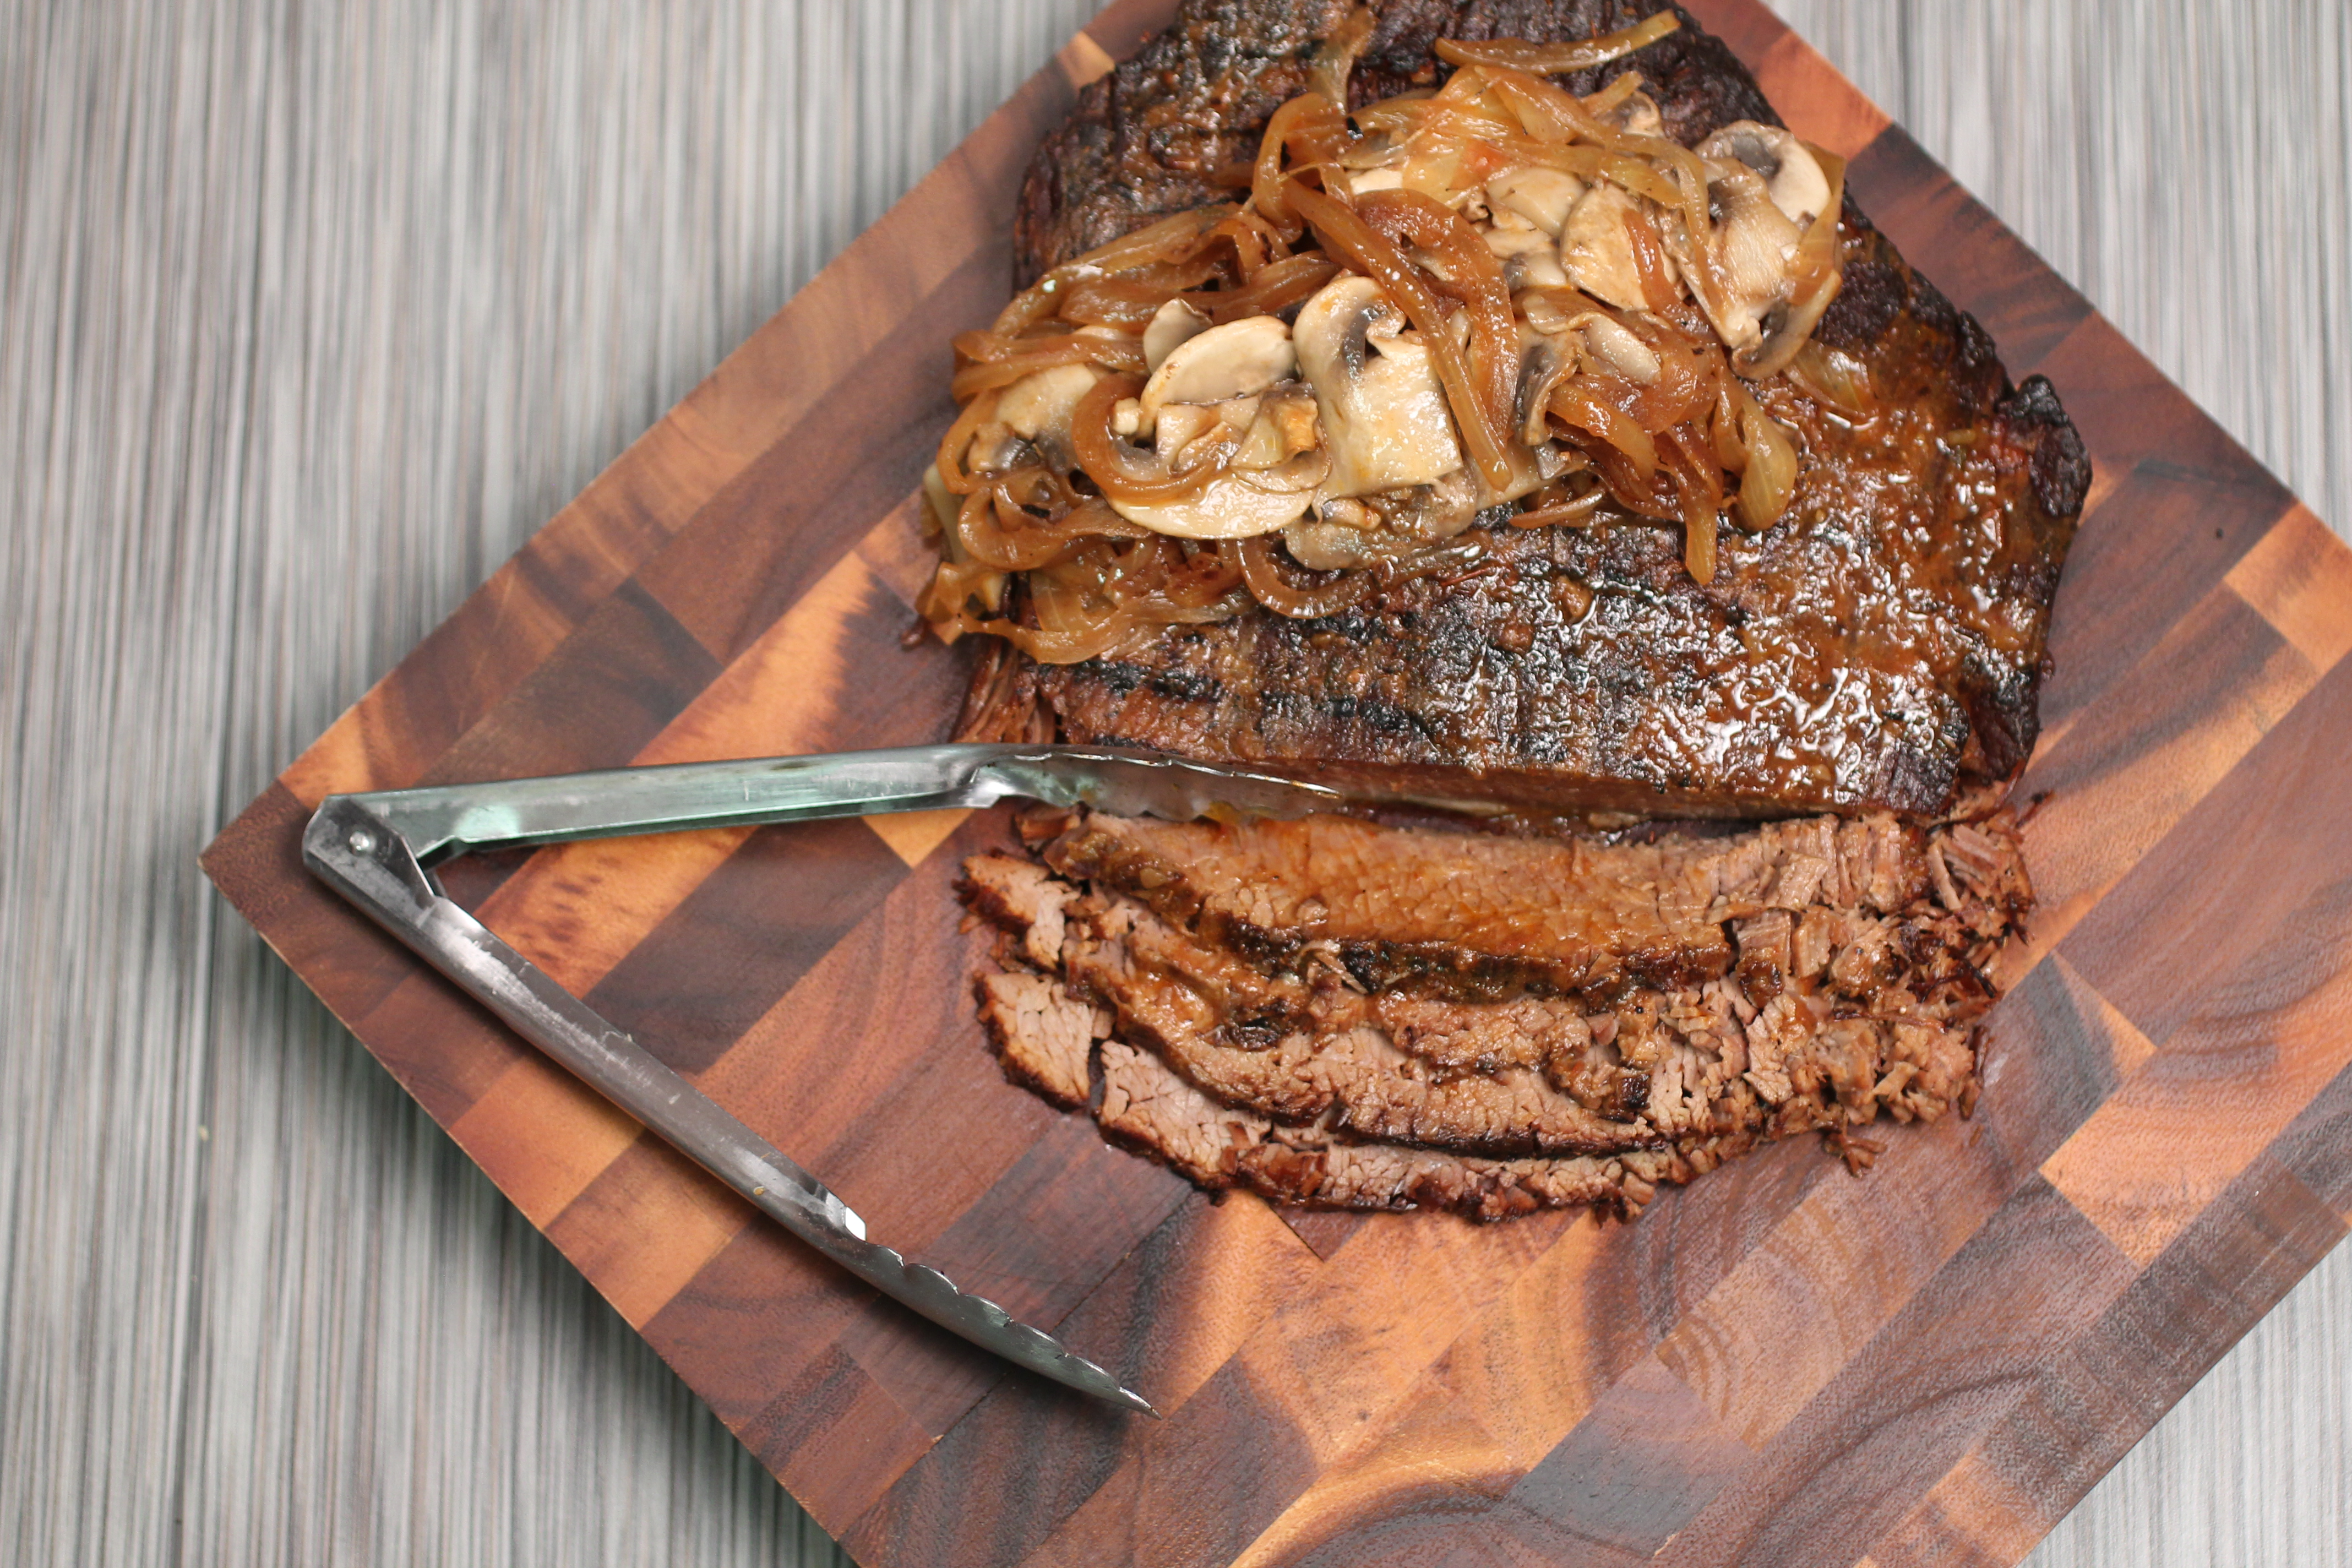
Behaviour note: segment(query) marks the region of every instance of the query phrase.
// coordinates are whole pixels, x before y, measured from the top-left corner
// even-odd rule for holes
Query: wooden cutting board
[[[2030,974],[1992,1016],[1984,1099],[1973,1121],[1894,1131],[1876,1170],[1855,1180],[1807,1140],[1732,1163],[1623,1226],[1559,1214],[1483,1229],[1443,1215],[1285,1215],[1246,1196],[1218,1204],[1001,1080],[974,1025],[965,982],[983,939],[959,934],[949,884],[962,855],[1004,839],[1001,817],[954,814],[589,844],[451,867],[452,891],[524,952],[838,1189],[883,1237],[1107,1363],[1171,1414],[1155,1425],[1011,1373],[823,1263],[540,1058],[310,880],[296,847],[308,812],[330,791],[936,740],[956,704],[956,656],[899,645],[925,566],[913,530],[916,477],[950,415],[944,343],[1005,298],[1013,197],[1037,136],[1171,7],[1117,5],[542,531],[219,837],[204,865],[239,910],[824,1525],[870,1568],[979,1563],[2012,1563],[2347,1228],[2352,1192],[2352,553],[1874,108],[1753,0],[1697,3],[1799,132],[1852,158],[1851,186],[1884,230],[1994,334],[2013,374],[2051,375],[2092,447],[2097,477],[2058,605],[2028,848],[2042,897]]]

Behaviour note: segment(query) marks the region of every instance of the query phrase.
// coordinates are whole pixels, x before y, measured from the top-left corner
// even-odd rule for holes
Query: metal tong
[[[821,1253],[926,1318],[1013,1363],[1133,1411],[1159,1414],[1106,1370],[933,1270],[867,1238],[865,1222],[827,1187],[560,985],[447,898],[429,868],[467,851],[543,845],[593,837],[992,805],[1010,797],[1181,820],[1210,815],[1287,818],[1330,808],[1356,796],[1331,788],[1144,752],[1002,744],[955,745],[625,769],[550,777],[329,796],[304,832],[303,858],[317,876],[541,1050]]]

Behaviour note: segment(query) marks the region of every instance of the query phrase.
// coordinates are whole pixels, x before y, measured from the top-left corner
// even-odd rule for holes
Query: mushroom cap
[[[1029,441],[1047,440],[1067,447],[1076,406],[1099,378],[1100,373],[1086,364],[1065,364],[1034,372],[1007,386],[1000,397],[996,417],[1007,427]]]
[[[1160,534],[1200,540],[1244,539],[1281,530],[1307,513],[1323,465],[1311,455],[1277,468],[1246,472],[1231,470],[1210,480],[1194,495],[1175,500],[1150,503],[1110,502],[1114,510],[1129,521]]]
[[[1647,384],[1656,380],[1662,369],[1657,354],[1633,332],[1615,319],[1598,311],[1584,311],[1570,319],[1568,330],[1580,337],[1585,353],[1613,373],[1638,384]]]
[[[1830,197],[1829,181],[1818,162],[1801,140],[1785,129],[1741,120],[1718,128],[1697,150],[1703,158],[1745,165],[1766,182],[1767,195],[1778,209],[1793,223],[1801,226],[1824,211]]]
[[[1252,316],[1201,331],[1174,345],[1148,380],[1139,399],[1146,427],[1153,422],[1160,406],[1169,404],[1203,405],[1259,394],[1297,374],[1297,362],[1289,328],[1276,316]]]
[[[1406,318],[1375,281],[1346,273],[1327,285],[1300,308],[1293,335],[1301,371],[1316,395],[1331,470],[1319,493],[1325,499],[1343,498],[1431,483],[1464,465],[1451,415],[1426,346],[1402,334]]]
[[[1801,231],[1771,200],[1764,178],[1742,163],[1733,163],[1726,169],[1710,164],[1709,207],[1715,221],[1711,237],[1721,293],[1702,289],[1702,301],[1720,337],[1736,351],[1761,342],[1763,319],[1784,298]]]
[[[1562,265],[1575,286],[1619,310],[1645,310],[1647,303],[1625,226],[1628,217],[1639,210],[1635,199],[1622,188],[1606,181],[1592,184],[1570,210],[1561,234],[1559,247]]]
[[[1142,343],[1148,371],[1156,372],[1176,347],[1210,328],[1209,319],[1182,300],[1171,298],[1160,308],[1143,331]]]
[[[1504,212],[1516,213],[1555,239],[1559,236],[1570,210],[1585,190],[1584,182],[1563,171],[1537,165],[1509,171],[1487,182],[1486,191],[1490,206],[1498,215]]]

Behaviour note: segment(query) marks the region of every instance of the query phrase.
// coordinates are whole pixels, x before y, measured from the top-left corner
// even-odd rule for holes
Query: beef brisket
[[[1782,376],[1753,388],[1768,413],[1797,434],[1804,459],[1788,515],[1759,535],[1726,531],[1715,579],[1703,586],[1684,571],[1679,528],[1605,511],[1591,528],[1510,529],[1499,509],[1473,531],[1486,552],[1470,576],[1404,581],[1349,613],[1301,622],[1255,606],[1228,621],[1163,628],[1082,664],[1040,668],[999,643],[982,652],[960,731],[965,736],[1129,744],[1332,778],[1372,773],[1437,793],[1467,788],[1538,806],[1652,816],[1764,816],[1889,810],[1922,820],[1946,816],[1964,792],[2011,779],[2032,747],[2051,599],[2090,478],[2081,442],[2045,381],[2012,387],[1983,331],[1913,269],[1849,200],[1840,232],[1844,285],[1815,335],[1864,367],[1878,412],[1858,422],[1837,416]],[[1349,9],[1343,0],[1187,0],[1173,26],[1084,94],[1069,121],[1045,139],[1025,186],[1015,234],[1024,278],[1166,213],[1223,197],[1219,173],[1250,153],[1272,109],[1305,86],[1307,56]],[[1643,0],[1389,0],[1356,80],[1357,101],[1440,79],[1434,37],[1582,38],[1646,15]],[[1629,68],[1643,72],[1673,135],[1688,144],[1733,118],[1774,119],[1742,66],[1685,15],[1680,30],[1625,61],[1568,79],[1580,92]]]
[[[1064,879],[1010,855],[974,857],[961,887],[968,904],[1001,929],[1006,973],[982,978],[983,1015],[1009,1074],[1068,1105],[1090,1100],[1106,1128],[1157,1151],[1193,1178],[1307,1201],[1375,1206],[1435,1203],[1488,1215],[1552,1200],[1639,1207],[1638,1184],[1686,1179],[1759,1140],[1818,1130],[1843,1142],[1877,1115],[1931,1121],[1974,1094],[1973,1025],[1993,997],[1991,973],[2031,895],[2006,818],[1923,832],[1885,819],[1778,823],[1729,837],[1668,834],[1648,844],[1519,839],[1333,821],[1228,828],[1081,816],[1043,848]],[[1426,931],[1495,933],[1430,879],[1449,848],[1466,866],[1467,908],[1612,910],[1643,890],[1642,920],[1675,906],[1685,937],[1723,957],[1705,973],[1580,974],[1574,988],[1461,963],[1357,973],[1329,931],[1356,909]],[[1427,985],[1430,975],[1475,972],[1475,986]],[[1605,921],[1587,920],[1582,939],[1606,947]],[[1393,913],[1403,890],[1421,895],[1411,919]],[[1130,1089],[1113,1093],[1113,1049]],[[1097,1094],[1087,1053],[1105,1068]]]
[[[1111,1038],[1101,1045],[1104,1087],[1097,1120],[1106,1131],[1163,1160],[1190,1179],[1211,1189],[1242,1186],[1280,1202],[1334,1208],[1452,1210],[1489,1221],[1545,1208],[1583,1205],[1630,1216],[1650,1199],[1673,1162],[1666,1153],[1636,1152],[1615,1156],[1491,1160],[1394,1144],[1348,1140],[1313,1128],[1294,1128],[1219,1103],[1147,1052]]]
[[[1924,834],[1884,817],[1839,824],[1827,818],[1773,824],[1734,837],[1623,843],[1391,828],[1336,816],[1235,828],[1205,822],[1174,823],[1095,815],[1046,846],[1045,860],[1066,876],[1104,884],[1138,898],[1166,917],[1249,955],[1287,960],[1304,945],[1323,944],[1361,984],[1464,997],[1495,996],[1528,986],[1550,994],[1601,993],[1632,984],[1673,986],[1727,973],[1735,955],[1724,922],[1775,908],[1800,910],[1817,900],[1893,911],[1912,902],[1928,885]],[[1573,903],[1557,897],[1563,887],[1578,889]]]

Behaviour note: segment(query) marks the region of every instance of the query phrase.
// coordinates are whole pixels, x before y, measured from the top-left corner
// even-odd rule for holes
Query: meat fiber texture
[[[1324,816],[1289,824],[1169,824],[1096,815],[1029,818],[1039,858],[986,855],[967,861],[961,896],[1001,933],[998,970],[975,980],[982,1017],[1007,1074],[1210,1188],[1246,1187],[1280,1201],[1349,1208],[1448,1207],[1483,1219],[1576,1204],[1632,1215],[1664,1183],[1686,1181],[1762,1141],[1813,1131],[1858,1165],[1877,1148],[1863,1131],[1879,1118],[1929,1121],[1974,1100],[1977,1021],[1994,1000],[2004,950],[2032,899],[2006,813],[1928,829],[1885,816],[1782,822],[1727,834],[1685,828],[1623,839],[1507,837]]]
[[[1683,569],[1680,527],[1629,519],[1518,531],[1499,508],[1474,527],[1487,553],[1467,579],[1414,578],[1346,614],[1302,622],[1256,608],[1214,625],[1166,627],[1083,664],[1045,668],[985,637],[959,731],[962,737],[1132,745],[1327,779],[1373,776],[1441,795],[1467,789],[1539,809],[1671,817],[1892,813],[1924,823],[2005,789],[2033,747],[2051,602],[2091,477],[2082,444],[2046,380],[2012,386],[1986,333],[1906,261],[1849,199],[1841,222],[1843,287],[1815,335],[1866,366],[1881,410],[1859,425],[1834,416],[1781,376],[1755,385],[1759,403],[1800,438],[1804,461],[1788,515],[1759,535],[1726,529],[1716,578],[1702,586]],[[1349,11],[1340,1],[1188,0],[1171,27],[1087,91],[1037,153],[1015,219],[1016,269],[1022,280],[1163,215],[1231,196],[1213,175],[1252,154],[1272,110],[1305,88],[1312,48]],[[1655,8],[1641,0],[1390,0],[1352,85],[1356,104],[1441,79],[1435,37],[1578,39],[1634,22]],[[1732,119],[1778,120],[1738,60],[1685,14],[1680,30],[1623,61],[1562,79],[1585,93],[1628,68],[1643,73],[1673,137],[1690,144]]]

